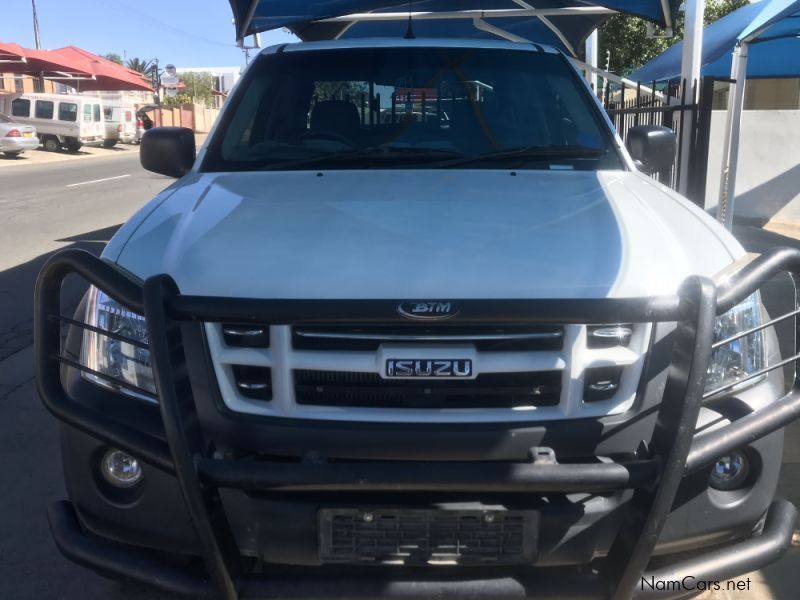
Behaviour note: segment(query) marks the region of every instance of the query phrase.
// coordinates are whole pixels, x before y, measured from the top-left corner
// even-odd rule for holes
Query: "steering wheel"
[[[343,135],[332,131],[312,131],[314,130],[301,133],[295,138],[299,141],[303,141],[309,139],[318,139],[336,141],[346,145],[350,147],[354,146],[353,142]]]

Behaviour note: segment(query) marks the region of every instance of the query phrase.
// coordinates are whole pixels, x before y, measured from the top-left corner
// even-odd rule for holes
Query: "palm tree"
[[[137,57],[133,57],[135,58],[128,59],[126,64],[127,68],[138,72],[144,74],[149,74],[152,70],[155,64],[153,59],[141,59]]]

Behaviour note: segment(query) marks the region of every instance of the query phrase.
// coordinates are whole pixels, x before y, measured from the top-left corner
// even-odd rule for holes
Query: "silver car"
[[[26,150],[34,149],[38,148],[40,141],[37,135],[36,128],[32,126],[20,124],[13,121],[6,115],[0,114],[0,150],[6,157],[13,158],[18,156]]]

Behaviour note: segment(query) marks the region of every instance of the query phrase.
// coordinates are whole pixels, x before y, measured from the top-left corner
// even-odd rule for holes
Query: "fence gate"
[[[698,91],[694,85],[689,89],[685,82],[667,81],[640,82],[634,86],[624,84],[613,89],[607,82],[603,95],[603,103],[621,138],[626,141],[628,129],[640,125],[659,125],[671,128],[678,135],[678,150],[671,170],[657,175],[660,181],[675,190],[685,190],[685,195],[701,207],[704,207],[708,165],[708,154],[714,87],[716,81],[732,82],[731,80],[706,77],[701,81]],[[691,138],[688,147],[684,143],[685,129],[683,125],[688,118]],[[684,147],[688,148],[689,156],[687,161],[682,155]]]

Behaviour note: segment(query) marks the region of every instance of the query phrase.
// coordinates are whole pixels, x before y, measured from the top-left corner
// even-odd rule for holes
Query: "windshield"
[[[249,73],[210,146],[204,167],[206,171],[403,168],[621,169],[621,164],[610,133],[587,89],[562,56],[541,52],[497,49],[396,47],[315,51],[289,51],[260,57]]]

